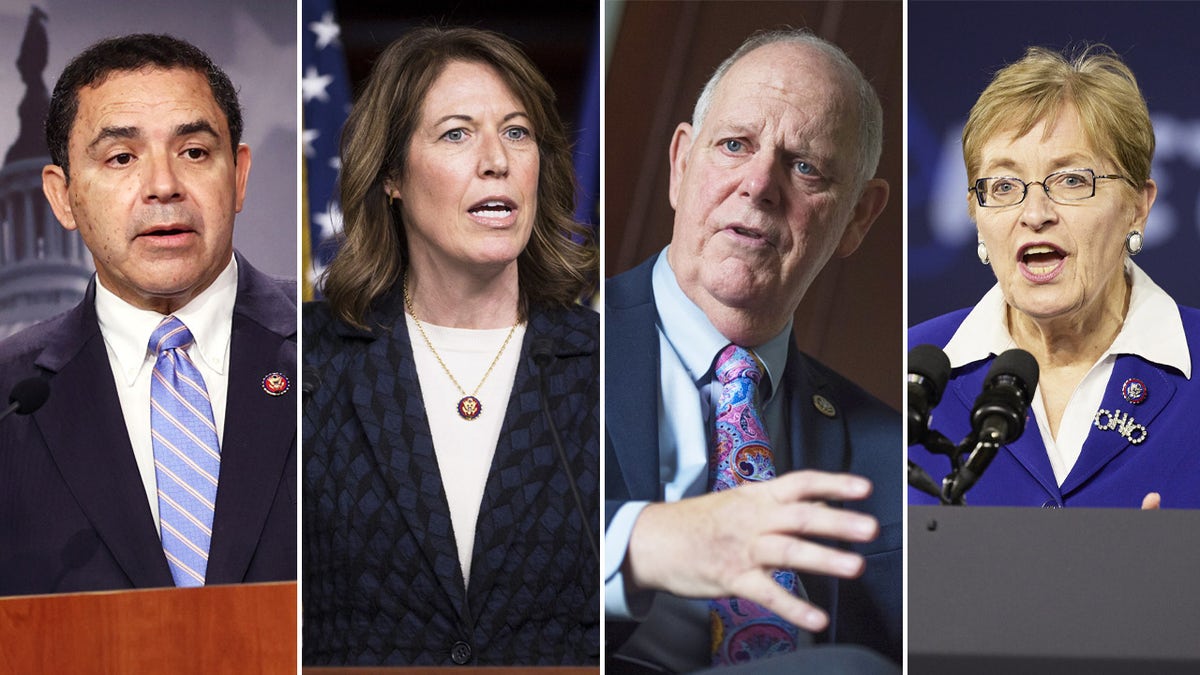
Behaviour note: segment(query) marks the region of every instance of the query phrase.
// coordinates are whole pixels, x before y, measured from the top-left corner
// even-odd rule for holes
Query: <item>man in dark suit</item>
[[[0,420],[0,595],[284,580],[296,577],[295,310],[294,283],[271,280],[233,252],[234,215],[242,209],[251,151],[240,142],[242,120],[235,89],[227,76],[193,45],[164,35],[133,35],[101,41],[78,56],[63,70],[51,100],[46,128],[52,163],[43,169],[43,189],[62,227],[78,231],[93,257],[97,271],[82,302],[69,312],[17,334],[0,345],[0,390],[7,396],[17,382],[36,377],[49,383],[49,397],[36,412]],[[204,486],[197,487],[179,466],[199,466],[194,452],[207,452],[213,467],[195,469]],[[177,343],[159,336],[164,325],[184,339]],[[201,397],[179,394],[186,384]]]
[[[697,103],[692,124],[679,124],[671,144],[670,200],[676,212],[672,241],[663,254],[608,282],[606,291],[606,612],[611,673],[638,669],[687,670],[775,655],[748,668],[790,671],[802,663],[830,673],[835,664],[862,672],[895,669],[875,652],[799,649],[813,641],[857,645],[901,658],[901,485],[896,451],[902,446],[898,414],[794,347],[792,317],[806,289],[831,256],[852,254],[888,200],[888,183],[873,177],[880,155],[882,116],[876,95],[852,62],[835,46],[800,30],[755,35],[718,68]],[[715,450],[727,445],[730,386],[715,373],[730,349],[743,354],[758,387],[754,412],[733,425],[746,435],[756,426],[766,430],[769,468],[729,490],[710,491],[727,471],[748,469],[751,464],[719,459]],[[796,570],[799,582],[777,583],[778,570]]]

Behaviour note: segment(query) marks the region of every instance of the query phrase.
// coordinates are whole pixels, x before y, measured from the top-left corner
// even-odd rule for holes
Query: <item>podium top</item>
[[[1200,672],[1200,515],[1200,511],[1143,511],[1132,509],[1062,509],[910,506],[909,511],[908,571],[908,643],[911,672],[1064,672],[1128,672],[1138,666],[1145,672]]]
[[[0,672],[23,673],[226,673],[241,672],[295,674],[297,657],[296,582],[211,586],[189,589],[154,589],[0,598]]]

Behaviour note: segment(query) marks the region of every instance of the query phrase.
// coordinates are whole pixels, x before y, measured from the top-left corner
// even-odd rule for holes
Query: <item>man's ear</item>
[[[246,187],[249,173],[252,162],[251,151],[247,144],[242,143],[237,146],[235,169],[235,213],[241,213],[246,193]]]
[[[691,147],[694,141],[693,136],[694,131],[692,125],[685,123],[680,123],[676,128],[669,149],[669,159],[671,168],[669,190],[669,200],[673,209],[677,207],[678,197],[684,175],[686,171]]]
[[[67,230],[74,230],[78,228],[74,219],[69,199],[68,182],[66,174],[62,167],[51,164],[43,166],[42,175],[43,192],[60,224]]]
[[[881,213],[887,203],[890,191],[889,185],[885,180],[876,178],[868,181],[864,188],[852,213],[851,218],[845,229],[835,253],[839,257],[846,257],[852,254],[860,245],[872,225]]]

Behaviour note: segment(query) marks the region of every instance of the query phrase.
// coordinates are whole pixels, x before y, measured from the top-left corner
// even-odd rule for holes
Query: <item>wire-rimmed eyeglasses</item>
[[[1131,180],[1123,176],[1114,174],[1097,176],[1092,169],[1081,168],[1064,170],[1049,174],[1041,181],[1034,181],[1027,183],[1019,178],[1008,176],[979,178],[968,188],[970,192],[974,192],[979,205],[983,207],[1005,207],[1023,203],[1030,185],[1040,184],[1050,200],[1062,204],[1068,204],[1091,198],[1095,195],[1096,181],[1100,179],[1122,179],[1133,185]]]

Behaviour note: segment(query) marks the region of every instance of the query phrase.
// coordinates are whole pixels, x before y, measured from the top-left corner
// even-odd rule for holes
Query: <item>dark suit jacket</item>
[[[304,412],[303,661],[307,664],[579,664],[599,662],[599,571],[542,412],[532,345],[546,344],[552,357],[545,369],[553,414],[593,532],[599,525],[599,417],[598,316],[589,309],[535,309],[530,315],[515,381],[482,500],[476,529],[469,592],[464,586],[450,516],[415,367],[398,290],[382,300],[366,320],[372,331],[357,330],[335,319],[323,303],[304,306],[305,381],[320,381]]]
[[[859,579],[847,580],[803,574],[799,575],[811,601],[830,612],[831,627],[816,637],[818,642],[859,644],[876,649],[899,662],[901,653],[902,591],[902,485],[899,453],[903,444],[899,414],[807,355],[792,346],[782,380],[790,437],[792,468],[855,473],[873,481],[874,493],[865,501],[845,504],[847,508],[868,512],[879,520],[881,532],[874,542],[846,546],[867,557],[866,573]],[[653,257],[638,267],[606,282],[606,398],[605,513],[609,520],[626,501],[661,501],[658,443],[659,352],[658,319],[652,288]],[[632,628],[629,622],[609,621],[606,642],[610,650],[618,648]],[[817,393],[833,403],[837,411],[833,419],[819,413],[812,400]]]
[[[29,416],[12,416],[0,422],[0,595],[48,593],[174,585],[134,458],[108,358],[94,311],[94,279],[78,307],[18,334],[0,344],[0,391],[6,399],[15,383],[33,375],[48,378],[51,393],[45,405]],[[280,396],[270,396],[262,389],[262,378],[277,371],[295,383],[296,334],[294,283],[267,278],[238,256],[238,294],[233,314],[228,399],[207,579],[210,584],[287,580],[296,578],[296,497],[295,388]]]

